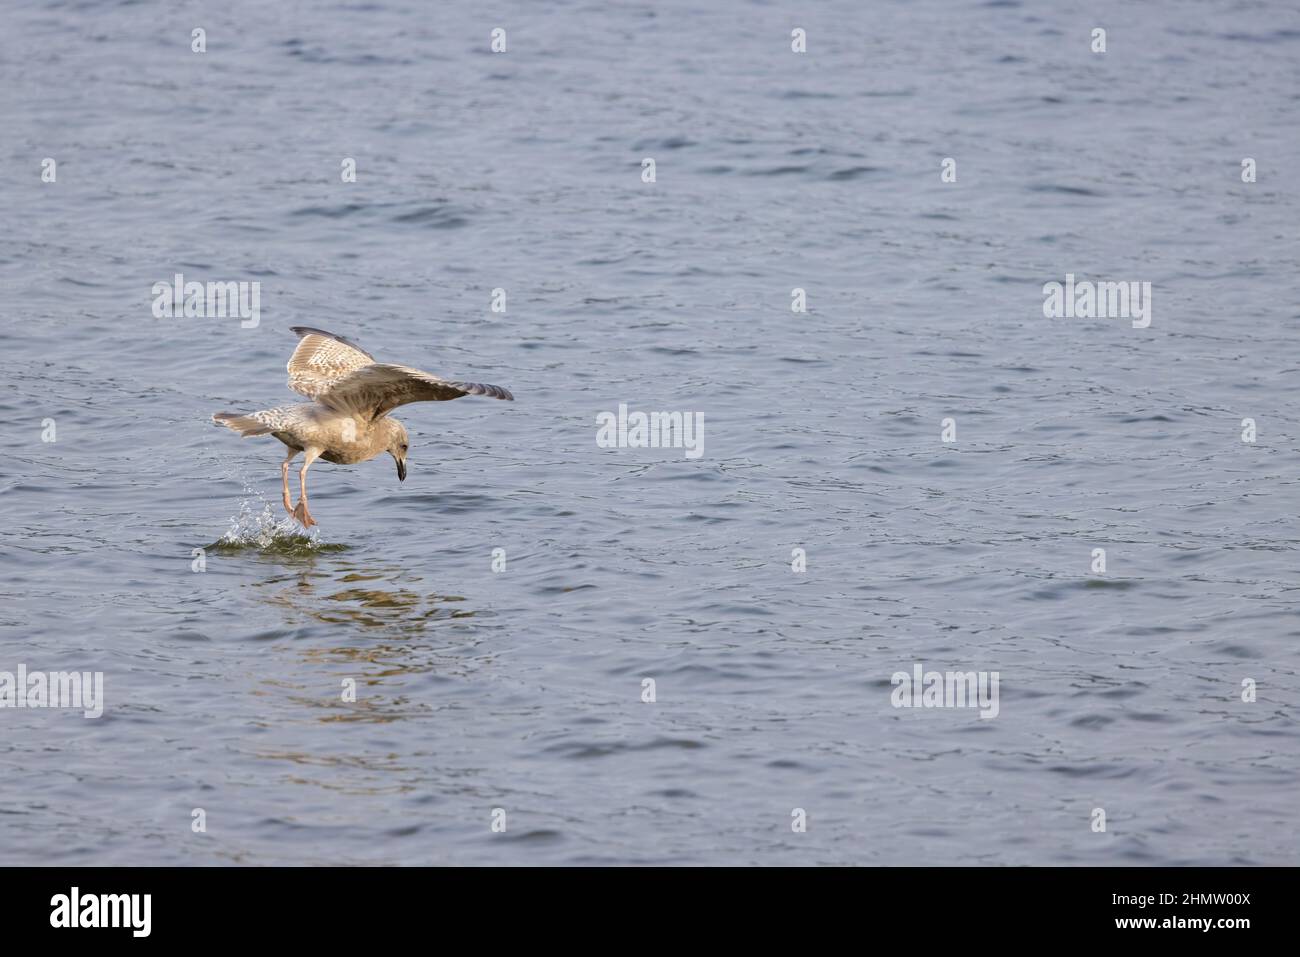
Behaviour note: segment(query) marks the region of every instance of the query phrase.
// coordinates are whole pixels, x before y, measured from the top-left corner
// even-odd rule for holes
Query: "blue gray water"
[[[0,669],[103,671],[105,714],[0,708],[0,857],[8,864],[1296,864],[1300,397],[1296,391],[1300,9],[1279,3],[497,3],[8,3],[0,38],[1,528]],[[390,460],[312,468],[313,536],[296,535],[278,503],[280,444],[214,428],[210,413],[282,405],[294,324],[336,330],[382,358],[514,390],[514,404],[475,398],[399,409],[412,434],[409,479],[399,486]],[[1066,277],[1152,283],[1152,321],[1044,318],[1042,286]],[[914,667],[999,672],[999,711],[893,708],[891,675]],[[178,273],[195,280],[260,282],[261,320],[153,317],[151,286]],[[705,451],[597,447],[596,416],[619,407],[703,413]],[[1107,29],[1107,52],[1090,52],[1092,28]]]

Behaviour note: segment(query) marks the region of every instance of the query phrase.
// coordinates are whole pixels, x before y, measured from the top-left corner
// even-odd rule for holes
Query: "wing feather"
[[[309,398],[319,399],[341,380],[374,362],[374,357],[343,337],[321,330],[308,327],[294,327],[290,330],[301,337],[287,364],[289,388]]]
[[[420,401],[446,401],[469,395],[483,395],[513,402],[513,395],[505,388],[488,384],[447,380],[411,367],[371,362],[338,380],[318,396],[319,400],[333,407],[364,415],[372,419],[380,417],[400,405]]]

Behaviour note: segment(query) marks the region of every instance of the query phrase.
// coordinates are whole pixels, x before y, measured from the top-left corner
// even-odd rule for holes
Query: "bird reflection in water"
[[[294,561],[294,567],[259,584],[268,603],[281,608],[297,632],[292,648],[303,657],[304,673],[318,674],[323,666],[336,665],[339,683],[323,695],[317,687],[267,690],[314,710],[314,719],[325,722],[382,722],[427,715],[453,704],[409,691],[416,681],[424,685],[459,679],[490,664],[493,657],[475,653],[479,640],[473,620],[484,616],[464,607],[465,597],[421,591],[421,578],[405,568],[367,566],[332,555],[315,555]]]

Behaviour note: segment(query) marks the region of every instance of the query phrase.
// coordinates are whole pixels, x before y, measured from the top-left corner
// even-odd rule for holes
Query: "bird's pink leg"
[[[306,476],[308,469],[314,460],[321,454],[320,450],[308,449],[305,453],[305,461],[299,472],[300,480],[300,499],[293,512],[295,518],[307,528],[317,524],[309,513],[308,506],[306,484]]]
[[[288,474],[290,462],[298,454],[297,450],[290,449],[286,458],[282,463],[282,480],[283,502],[286,512],[293,516],[294,510],[291,501],[288,480]]]

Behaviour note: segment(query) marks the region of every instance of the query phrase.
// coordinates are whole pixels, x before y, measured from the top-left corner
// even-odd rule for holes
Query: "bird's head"
[[[404,481],[406,474],[406,460],[409,444],[409,440],[407,431],[403,424],[393,419],[386,419],[388,440],[386,448],[389,453],[395,460],[399,481]]]

